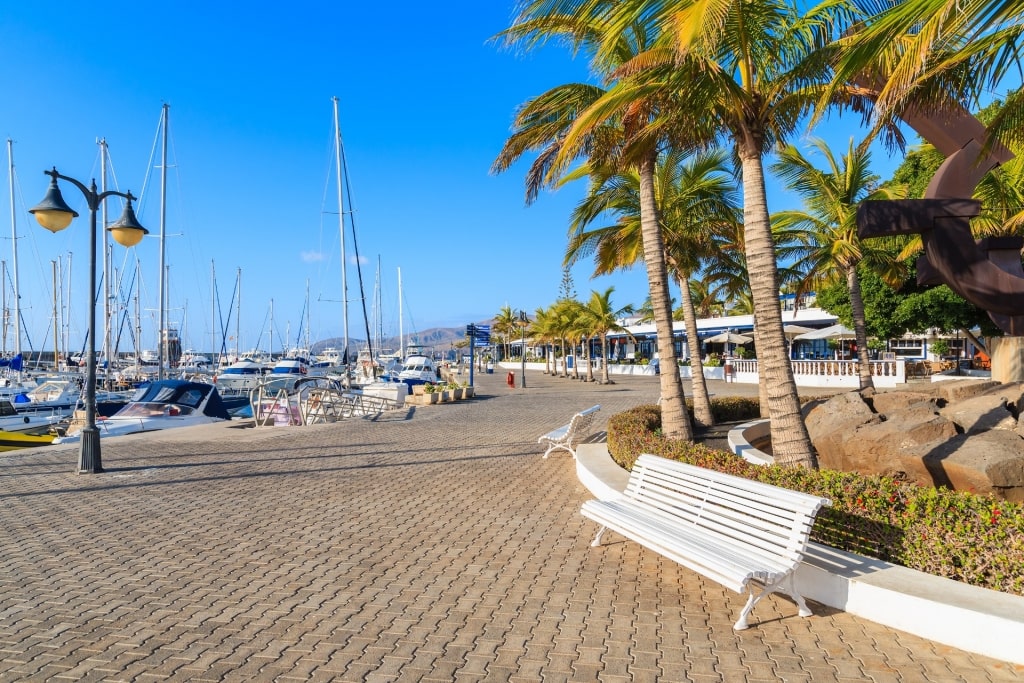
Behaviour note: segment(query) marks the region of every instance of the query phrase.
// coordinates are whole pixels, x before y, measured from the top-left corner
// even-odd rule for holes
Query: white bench
[[[815,516],[821,507],[831,505],[830,500],[643,453],[636,461],[622,497],[611,500],[591,500],[583,504],[581,514],[603,525],[591,545],[598,546],[605,530],[610,529],[739,593],[748,591],[749,597],[734,627],[737,631],[748,627],[747,617],[760,598],[777,591],[787,593],[797,602],[800,616],[811,616],[811,612],[794,586],[793,573],[803,557]],[[755,594],[753,583],[759,584],[763,590]]]
[[[564,449],[576,457],[575,444],[590,434],[591,429],[595,416],[602,406],[596,405],[574,415],[569,423],[539,437],[538,442],[542,444],[547,443],[548,447],[543,456],[545,459],[553,451],[557,449]]]

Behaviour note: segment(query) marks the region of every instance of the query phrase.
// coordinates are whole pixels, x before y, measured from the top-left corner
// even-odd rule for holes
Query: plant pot
[[[418,385],[414,385],[411,387],[412,391],[412,395],[420,396],[425,394],[425,385],[420,384]]]
[[[438,403],[440,399],[440,394],[437,392],[433,392],[428,394],[425,393],[424,395],[426,398],[428,403],[433,404]]]
[[[446,402],[451,400],[451,395],[448,390],[445,390],[434,394],[439,396],[439,402]]]
[[[464,398],[472,398],[475,392],[475,388],[471,386],[463,387]]]
[[[454,400],[462,400],[464,397],[464,388],[458,388],[451,391]]]

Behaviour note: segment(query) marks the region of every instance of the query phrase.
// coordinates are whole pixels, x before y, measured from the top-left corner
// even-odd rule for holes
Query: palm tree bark
[[[714,420],[706,380],[700,360],[697,319],[689,287],[689,274],[681,273],[679,282],[681,294],[681,302],[687,339],[690,347],[691,365],[691,389],[693,397],[693,413],[694,421],[697,426],[706,427],[714,425]],[[696,363],[694,363],[694,349],[697,349]]]
[[[662,368],[678,368],[674,344],[672,312],[664,241],[657,214],[655,194],[655,178],[656,152],[652,150],[638,163],[641,228],[650,295],[653,310],[658,344],[659,361]],[[662,371],[660,375],[662,430],[666,438],[692,441],[693,433],[678,372]]]
[[[589,352],[590,340],[589,338],[585,340],[584,347],[584,352],[586,356],[587,366],[587,382],[594,382],[595,380],[593,369],[593,363]]]
[[[856,266],[851,266],[846,269],[847,282],[850,296],[852,320],[854,327],[858,352],[859,385],[861,390],[874,387],[866,335],[866,320],[863,301]]]
[[[601,338],[602,358],[601,362],[602,368],[602,383],[607,385],[611,383],[609,373],[609,362],[607,333],[602,333]]]
[[[817,468],[817,459],[801,414],[799,399],[786,347],[779,293],[774,244],[771,236],[761,145],[749,136],[738,141],[738,150],[741,163],[744,194],[744,221],[746,256],[758,338],[759,369],[766,384],[773,455],[780,464]]]

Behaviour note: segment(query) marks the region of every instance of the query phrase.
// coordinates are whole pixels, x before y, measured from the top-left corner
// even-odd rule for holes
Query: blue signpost
[[[469,382],[470,386],[474,386],[475,345],[477,341],[485,345],[490,345],[490,325],[479,325],[470,323],[466,327],[466,333],[469,338],[470,344],[470,375]]]

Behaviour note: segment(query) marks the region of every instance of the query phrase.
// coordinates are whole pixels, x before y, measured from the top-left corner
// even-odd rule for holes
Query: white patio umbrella
[[[754,338],[730,332],[724,332],[704,339],[701,342],[708,343],[743,344],[751,342]]]
[[[810,328],[793,324],[784,325],[783,329],[785,337],[791,340],[799,335],[814,331],[813,328]]]
[[[809,340],[824,339],[851,340],[856,338],[855,332],[841,324],[837,324],[829,327],[823,328],[800,334],[794,337],[795,340]]]

